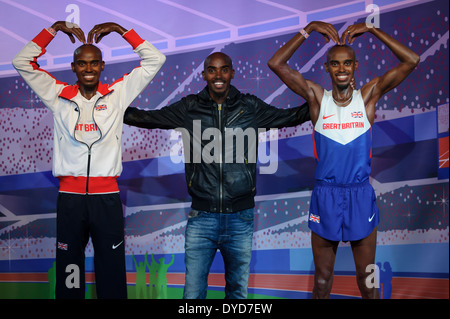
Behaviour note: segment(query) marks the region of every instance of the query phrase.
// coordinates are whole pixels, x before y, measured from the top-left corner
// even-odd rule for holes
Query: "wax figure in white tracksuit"
[[[96,278],[97,298],[127,298],[126,283],[123,214],[118,185],[116,179],[122,172],[121,149],[121,141],[124,111],[150,82],[165,62],[165,56],[151,44],[141,38],[133,29],[127,30],[113,22],[96,25],[90,32],[86,43],[83,31],[76,26],[59,20],[49,28],[43,30],[17,54],[13,61],[13,65],[26,82],[53,114],[54,124],[53,174],[60,182],[57,204],[56,298],[84,298],[85,287],[84,274],[84,251],[90,235],[92,240],[95,252],[94,259]],[[111,84],[104,84],[99,81],[100,74],[103,70],[104,66],[100,50],[92,44],[93,40],[97,42],[110,32],[118,32],[141,58],[141,65]],[[78,81],[74,86],[59,81],[38,66],[37,59],[46,52],[46,48],[59,30],[65,33],[75,42],[74,36],[84,44],[75,51],[72,69],[77,75]],[[74,264],[79,268],[80,278],[69,278],[74,274]],[[78,279],[80,283],[79,289],[76,284]]]

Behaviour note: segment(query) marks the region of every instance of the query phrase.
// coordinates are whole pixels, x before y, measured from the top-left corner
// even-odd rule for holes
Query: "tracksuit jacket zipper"
[[[77,139],[75,133],[78,122],[80,118],[81,110],[77,103],[73,101],[72,102],[76,104],[78,112],[78,116],[73,135],[75,140],[85,145],[88,149],[87,169],[86,182],[86,195],[89,194],[89,179],[90,173],[91,153],[91,149],[94,144],[101,139],[102,135],[102,133],[95,120],[94,114],[95,106],[97,103],[101,98],[100,96],[95,102],[93,105],[92,112],[92,118],[95,125],[100,133],[100,137],[89,146],[88,144],[84,142]]]

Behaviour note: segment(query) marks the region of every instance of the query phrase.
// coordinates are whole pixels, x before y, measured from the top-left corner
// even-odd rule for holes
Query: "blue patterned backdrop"
[[[449,72],[448,67],[448,2],[443,0],[415,2],[379,0],[381,28],[422,56],[419,66],[401,85],[384,96],[378,103],[373,131],[373,154],[371,179],[381,213],[376,260],[380,267],[383,298],[449,298],[448,137]],[[0,69],[0,298],[52,298],[52,270],[55,253],[57,180],[51,174],[53,143],[53,116],[5,60]],[[190,10],[180,1],[157,1],[178,9],[180,14],[197,15],[199,20],[209,17],[209,23],[224,23],[229,36],[202,25],[197,29],[189,24],[191,36],[189,44],[183,47],[186,34],[173,34],[168,40],[156,23],[147,21],[129,8],[123,8],[125,17],[115,14],[125,27],[136,29],[143,37],[157,44],[167,56],[167,61],[157,76],[132,105],[148,109],[161,108],[203,88],[205,84],[201,76],[204,58],[214,51],[222,51],[232,57],[236,74],[233,84],[241,91],[251,93],[279,108],[295,107],[305,101],[290,91],[267,67],[267,60],[308,21],[319,19],[331,21],[339,32],[355,22],[364,22],[367,15],[363,7],[329,2],[329,8],[319,12],[302,1],[260,1],[257,5],[271,3],[277,10],[254,13],[261,20],[242,26],[234,12],[245,11],[244,2],[232,1],[225,12],[213,14],[201,0],[191,2]],[[181,138],[175,131],[137,129],[125,125],[123,133],[123,171],[119,184],[124,207],[129,298],[180,298],[184,281],[184,232],[190,201],[185,184],[183,163],[179,163]],[[313,263],[307,219],[315,166],[312,142],[312,126],[309,122],[297,127],[270,132],[259,138],[269,148],[269,139],[277,142],[277,151],[270,151],[270,160],[277,163],[276,174],[258,174],[253,252],[249,292],[251,297],[311,298]],[[359,87],[397,62],[396,58],[378,39],[364,34],[353,43],[359,63],[355,84]],[[330,89],[330,81],[324,70],[323,38],[314,32],[302,48],[302,54],[294,54],[289,64],[297,68],[309,78]],[[354,277],[354,266],[349,243],[341,243],[336,262],[333,298],[357,298],[359,294]],[[100,81],[112,82],[140,64],[122,39],[113,39],[106,49],[114,48],[116,54],[107,55],[107,65]],[[73,83],[76,77],[68,68],[68,57],[52,42],[41,64],[60,80]],[[44,17],[65,16],[64,8],[56,7],[43,15],[22,34],[16,33],[15,39],[21,42],[15,52],[5,52],[13,57],[24,43],[50,24]],[[147,269],[147,283],[137,282],[135,261],[143,261],[147,257],[167,280],[167,285],[151,287],[155,273]],[[223,297],[223,264],[219,252],[211,269],[209,298]],[[120,12],[118,4],[111,0],[107,11],[101,1],[78,1],[82,10],[88,5],[107,15]],[[20,1],[13,5],[2,3],[3,10],[22,10],[26,15],[37,10],[29,1]],[[86,252],[89,283],[93,283],[93,248],[89,242]],[[3,49],[12,26],[4,24],[0,28]],[[155,1],[139,2],[155,12]],[[293,12],[279,18],[277,9]],[[88,296],[95,297],[92,285],[88,285]],[[259,167],[268,165],[261,160]]]

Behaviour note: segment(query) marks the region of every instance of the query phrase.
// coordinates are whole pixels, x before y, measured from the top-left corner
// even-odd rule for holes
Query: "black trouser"
[[[96,289],[98,298],[127,298],[125,258],[124,224],[122,204],[118,193],[94,195],[83,195],[63,193],[59,193],[57,204],[57,232],[56,267],[56,283],[55,298],[85,298],[85,248],[91,235],[94,252],[94,260]]]

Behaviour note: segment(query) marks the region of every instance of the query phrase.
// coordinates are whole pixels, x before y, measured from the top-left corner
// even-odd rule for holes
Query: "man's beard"
[[[337,88],[342,91],[348,89],[348,87],[351,85],[348,83],[346,84],[337,84]]]

